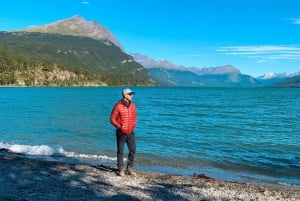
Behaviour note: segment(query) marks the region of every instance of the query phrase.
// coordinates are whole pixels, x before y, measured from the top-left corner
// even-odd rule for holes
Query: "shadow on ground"
[[[172,186],[166,186],[162,183],[158,183],[149,187],[129,185],[120,185],[107,180],[107,173],[112,177],[117,177],[115,169],[102,166],[93,167],[89,166],[69,164],[56,162],[42,161],[34,159],[30,159],[23,156],[2,150],[0,154],[0,169],[1,173],[0,182],[0,201],[15,200],[29,201],[42,200],[62,200],[70,200],[74,201],[79,200],[85,200],[90,201],[95,200],[118,201],[162,200],[178,200],[185,201],[186,199],[175,192],[172,192]]]

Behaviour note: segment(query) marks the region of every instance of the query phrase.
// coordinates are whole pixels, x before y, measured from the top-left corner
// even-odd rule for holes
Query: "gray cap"
[[[128,88],[124,89],[123,88],[122,95],[125,96],[127,94],[135,94],[135,92]]]

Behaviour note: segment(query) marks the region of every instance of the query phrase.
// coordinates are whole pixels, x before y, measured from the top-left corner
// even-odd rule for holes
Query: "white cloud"
[[[260,46],[236,46],[220,47],[215,51],[220,52],[226,55],[237,56],[242,56],[250,58],[256,58],[258,62],[262,62],[278,60],[300,60],[300,46],[285,46],[264,45]]]
[[[198,54],[184,54],[180,56],[187,57],[200,57],[204,55]]]
[[[29,25],[28,28],[33,28],[37,27],[37,25]]]
[[[87,5],[89,4],[89,1],[83,1],[80,3]]]
[[[267,62],[267,60],[257,60],[257,63],[263,63]]]
[[[300,24],[300,19],[292,19],[294,25],[295,24]]]
[[[299,47],[283,46],[278,46],[269,45],[265,46],[233,46],[225,47],[221,47],[216,51],[224,51],[241,52],[268,52],[285,51],[300,51],[300,45]]]

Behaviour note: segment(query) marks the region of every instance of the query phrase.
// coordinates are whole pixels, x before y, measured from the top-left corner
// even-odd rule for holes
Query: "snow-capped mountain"
[[[272,85],[280,82],[288,78],[289,78],[293,77],[298,76],[300,75],[300,71],[295,73],[290,74],[286,73],[267,73],[263,75],[256,78],[258,81],[264,85]]]

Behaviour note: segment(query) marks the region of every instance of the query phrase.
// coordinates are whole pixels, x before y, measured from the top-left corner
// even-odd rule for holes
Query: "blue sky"
[[[110,30],[123,46],[127,53],[140,53],[156,60],[167,60],[179,65],[190,67],[215,67],[229,64],[239,69],[242,73],[254,76],[259,76],[270,72],[283,73],[294,73],[300,71],[300,0],[294,0],[176,0],[89,0],[10,0],[0,2],[0,31],[7,31],[26,28],[48,24],[55,21],[79,15],[89,21],[96,21]]]

